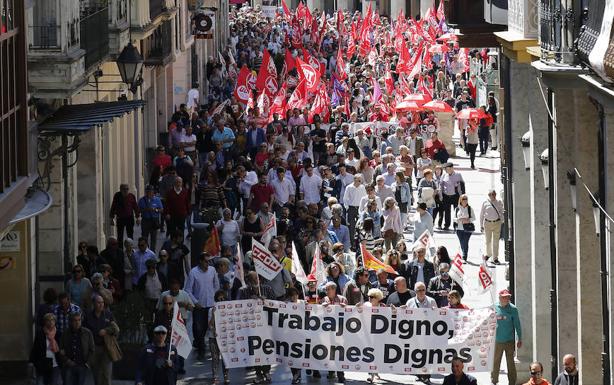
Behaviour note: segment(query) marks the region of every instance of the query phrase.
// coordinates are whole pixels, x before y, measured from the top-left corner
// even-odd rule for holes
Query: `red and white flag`
[[[484,262],[480,267],[479,271],[478,272],[478,279],[482,293],[486,292],[492,288],[494,283],[491,274],[485,264]]]
[[[252,259],[254,263],[256,272],[261,276],[268,280],[274,279],[277,274],[281,271],[283,267],[276,257],[263,245],[259,242],[254,239],[252,241]]]
[[[343,80],[347,79],[348,76],[345,67],[345,63],[343,59],[342,50],[340,49],[339,48],[336,60],[336,71],[338,75],[338,80]]]
[[[326,281],[326,276],[327,276],[326,272],[321,256],[321,251],[318,243],[316,243],[316,247],[314,253],[310,275],[312,275],[316,278],[318,287]]]
[[[184,358],[187,359],[189,355],[192,350],[192,345],[186,325],[181,315],[177,301],[174,301],[173,314],[173,318],[171,324],[171,338],[170,342],[172,346],[175,346],[178,354]]]
[[[250,97],[251,92],[251,88],[248,82],[249,75],[251,75],[251,71],[244,64],[239,73],[235,89],[234,94],[238,101],[243,104],[247,104]]]
[[[307,92],[306,91],[305,81],[301,79],[295,89],[288,101],[285,108],[286,111],[291,110],[297,108],[301,109],[306,104],[306,100],[305,100]]]
[[[419,246],[423,247],[427,249],[436,247],[434,240],[429,230],[427,229],[419,236],[415,240],[412,246],[412,249]]]
[[[292,264],[291,273],[295,275],[296,280],[300,282],[304,285],[308,284],[307,283],[307,277],[304,270],[296,249],[294,242],[292,242]]]
[[[243,254],[241,246],[241,241],[237,242],[237,251],[235,267],[234,273],[234,277],[239,279],[242,285],[242,287],[246,287],[244,276],[245,278],[245,273],[243,267]]]
[[[460,285],[463,286],[464,284],[464,277],[465,275],[463,267],[463,260],[460,254],[457,254],[451,262],[449,273],[450,277],[454,280]]]
[[[277,236],[276,216],[274,212],[273,215],[268,223],[265,224],[265,227],[263,233],[261,237],[261,241],[263,242],[264,246],[268,248],[269,244],[273,237]]]
[[[311,65],[303,61],[297,57],[296,59],[296,63],[298,70],[299,75],[299,79],[305,82],[305,86],[308,91],[313,92],[317,91],[321,74],[318,70]]]
[[[270,55],[269,51],[265,49],[263,59],[258,75],[256,82],[256,88],[260,91],[265,91],[271,99],[276,93],[278,88],[277,79],[277,71],[273,60]]]

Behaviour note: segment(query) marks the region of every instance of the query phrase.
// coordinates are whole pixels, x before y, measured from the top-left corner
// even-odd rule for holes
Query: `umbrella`
[[[448,47],[446,45],[440,44],[433,44],[428,50],[430,53],[435,54],[440,54],[444,53],[448,51]]]
[[[455,34],[451,33],[446,33],[437,38],[437,40],[450,40],[457,41],[458,39],[458,38]]]
[[[403,100],[403,101],[397,104],[396,107],[396,111],[399,112],[418,111],[422,109],[418,104],[414,101]]]
[[[454,111],[451,106],[447,103],[440,100],[433,100],[423,105],[423,108],[431,110],[435,112],[446,112],[453,113]]]
[[[456,114],[456,118],[459,119],[465,120],[470,119],[479,119],[487,117],[487,114],[480,110],[473,108],[467,108],[460,111]]]
[[[423,104],[431,100],[431,96],[424,94],[409,94],[404,97],[403,101],[412,101],[417,103],[418,104]]]

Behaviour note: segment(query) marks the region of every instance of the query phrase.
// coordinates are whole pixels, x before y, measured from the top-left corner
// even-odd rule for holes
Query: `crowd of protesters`
[[[116,338],[121,333],[111,310],[133,293],[139,293],[144,303],[150,338],[139,364],[137,384],[172,383],[184,372],[182,357],[167,359],[172,305],[176,302],[184,319],[191,321],[197,360],[212,358],[214,381],[230,382],[226,368],[219,371],[220,353],[215,340],[214,304],[218,301],[257,298],[348,306],[447,307],[464,310],[463,289],[449,274],[451,258],[445,246],[434,250],[409,246],[404,234],[435,234],[435,230],[456,232],[463,260],[489,258],[498,263],[498,243],[503,207],[492,190],[481,208],[468,203],[463,176],[448,162],[450,145],[438,138],[441,128],[436,112],[453,114],[476,107],[476,74],[470,68],[490,68],[488,51],[460,49],[452,33],[447,32],[442,13],[433,11],[418,21],[400,15],[394,22],[374,12],[325,14],[300,5],[298,9],[267,20],[260,11],[245,7],[230,11],[230,36],[226,50],[208,61],[206,101],[191,91],[187,102],[176,111],[149,167],[149,181],[144,197],[137,197],[123,184],[112,200],[110,215],[118,236],[109,238],[103,251],[82,241],[64,293],[48,292],[37,314],[39,332],[32,356],[45,384],[81,384],[90,368],[97,385],[109,385]],[[487,104],[458,122],[461,133],[460,143],[474,164],[478,144],[481,156],[497,145],[491,134],[496,130],[498,105],[494,95],[489,95]],[[273,217],[278,234],[268,241],[268,249],[285,268],[272,280],[257,277],[250,256],[253,239],[260,242]],[[192,250],[186,245],[197,224],[206,224],[220,235],[220,255]],[[277,75],[272,96],[250,83],[246,94],[239,89],[242,68],[256,83],[266,56]],[[291,268],[294,249],[306,272],[310,272],[314,256],[320,256],[327,274],[323,282],[311,273],[305,286],[296,280]],[[521,338],[520,323],[506,323],[497,359],[515,349],[509,343]],[[485,256],[468,253],[469,238],[477,227],[488,232]],[[306,80],[299,61],[307,63],[318,73],[323,92],[299,89]],[[363,248],[398,273],[368,270],[360,253]],[[271,382],[270,366],[256,367],[256,383]],[[517,321],[517,310],[508,300],[499,305]],[[401,107],[408,95],[420,95],[418,106]],[[451,365],[458,384],[463,377],[462,362]],[[301,383],[301,370],[292,369],[292,383]],[[344,372],[329,372],[328,376],[344,383]],[[434,109],[423,105],[432,100],[445,102]],[[245,286],[234,272],[244,271]],[[371,373],[368,382],[379,380],[379,374]],[[140,237],[134,240],[135,226],[140,226]],[[239,252],[243,254],[243,266],[237,266]],[[308,376],[320,377],[319,371],[308,371]]]

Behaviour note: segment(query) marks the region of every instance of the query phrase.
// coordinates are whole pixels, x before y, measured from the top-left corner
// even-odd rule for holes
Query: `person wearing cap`
[[[147,239],[153,250],[157,250],[157,241],[158,231],[161,226],[161,219],[160,215],[164,208],[162,202],[159,197],[155,195],[155,188],[151,185],[147,185],[145,189],[145,195],[138,200],[138,205],[142,215],[141,226],[141,233],[144,238]]]
[[[502,202],[496,198],[496,192],[493,188],[488,191],[488,198],[483,203],[481,208],[479,221],[481,230],[485,236],[485,258],[493,257],[493,264],[499,264],[498,255],[499,257],[499,241],[501,230],[501,224],[503,219],[504,207]]]
[[[497,384],[499,379],[499,375],[502,356],[504,352],[506,356],[508,384],[515,384],[517,377],[514,359],[515,348],[522,348],[522,332],[518,309],[511,302],[511,292],[506,289],[499,291],[499,300],[495,307],[497,321],[497,325],[495,343],[495,350],[493,367],[491,373],[491,380],[492,384]]]
[[[170,359],[169,356],[169,346],[166,341],[169,330],[161,324],[154,328],[152,342],[147,344],[141,352],[135,376],[135,385],[175,385],[177,380],[177,373],[176,371],[178,359],[177,349],[173,346],[170,347]]]
[[[195,308],[193,312],[193,330],[195,345],[198,355],[197,359],[201,361],[204,357],[205,345],[205,336],[208,326],[208,314],[212,306],[214,306],[214,294],[220,287],[218,276],[214,268],[209,266],[211,256],[206,252],[201,252],[199,259],[199,265],[191,269],[185,284],[184,289],[196,299]]]

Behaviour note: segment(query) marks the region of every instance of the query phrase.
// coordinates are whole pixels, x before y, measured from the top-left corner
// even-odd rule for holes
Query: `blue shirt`
[[[163,206],[161,200],[157,195],[150,199],[146,195],[145,197],[140,198],[138,204],[143,219],[154,219],[159,218],[160,212],[163,210]],[[160,210],[157,212],[153,211],[149,211],[151,208]]]
[[[223,147],[224,149],[228,149],[232,146],[233,142],[227,142],[226,144],[225,140],[231,139],[234,140],[235,136],[232,130],[228,127],[224,127],[224,130],[220,133],[219,129],[215,129],[213,134],[212,135],[212,140],[214,143],[217,142],[221,142],[223,143]]]
[[[496,343],[514,342],[517,336],[518,340],[522,340],[521,327],[518,310],[511,302],[508,306],[502,307],[498,302],[495,306],[497,320]]]
[[[339,242],[343,243],[345,252],[349,252],[350,250],[351,242],[349,232],[349,228],[342,224],[337,228],[335,228],[332,224],[329,228],[329,230],[334,232],[336,234],[338,241]]]

